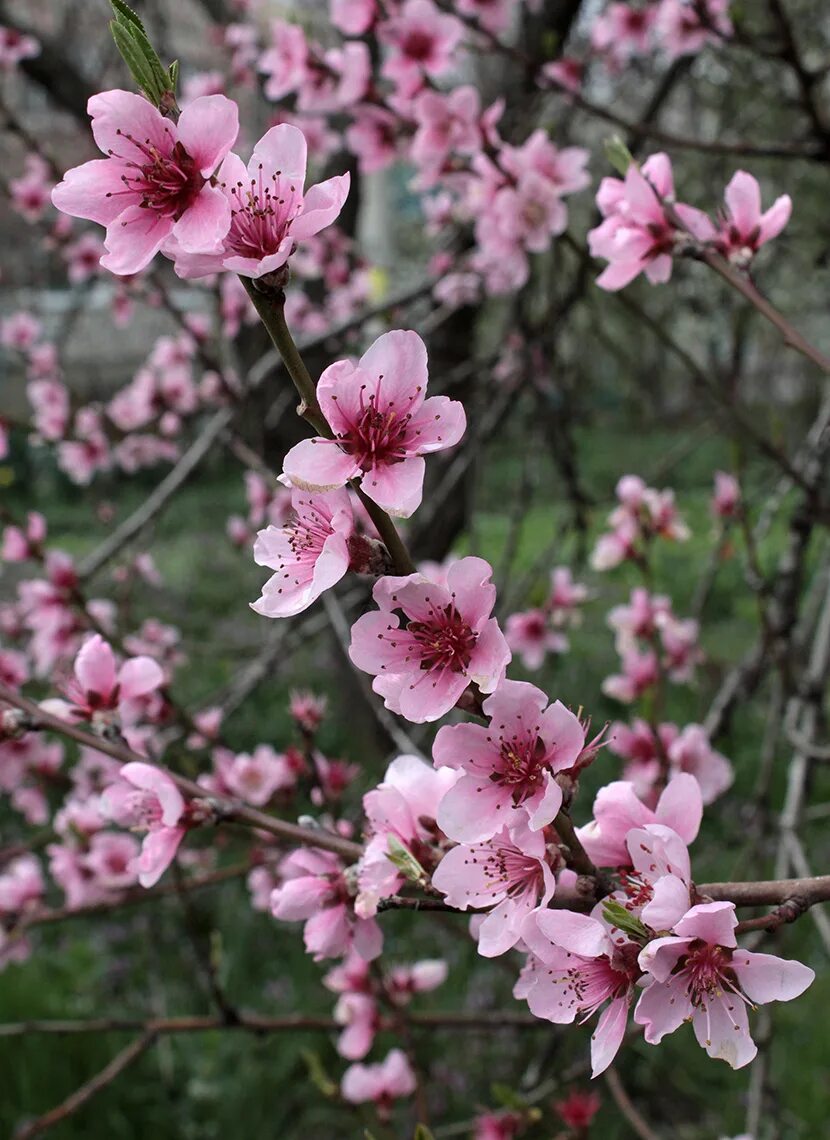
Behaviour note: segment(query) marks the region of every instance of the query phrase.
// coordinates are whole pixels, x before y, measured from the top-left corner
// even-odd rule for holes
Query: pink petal
[[[673,875],[665,875],[658,879],[653,888],[651,901],[642,908],[641,915],[642,919],[652,930],[659,931],[670,930],[678,919],[689,909],[690,899],[688,886],[679,878]]]
[[[453,768],[475,764],[476,768],[481,768],[485,770],[494,765],[498,755],[498,747],[488,742],[489,730],[479,725],[462,723],[457,725],[445,726],[438,731],[433,746],[432,757],[435,765]]]
[[[361,485],[364,492],[390,515],[401,518],[408,518],[417,510],[422,500],[425,469],[425,460],[419,456],[412,456],[399,462],[376,466],[363,474]]]
[[[703,808],[700,786],[693,776],[687,773],[680,773],[671,779],[661,795],[655,813],[655,819],[677,833],[688,846],[697,836],[702,818]]]
[[[616,291],[624,287],[637,277],[644,267],[640,260],[622,262],[614,262],[608,265],[601,275],[597,279],[596,284],[607,291]]]
[[[106,226],[121,214],[135,196],[126,191],[122,178],[125,171],[124,164],[112,159],[97,159],[67,171],[62,182],[58,183],[52,191],[51,200],[57,209],[71,216],[90,220]]]
[[[351,176],[347,173],[332,178],[311,187],[304,196],[302,214],[292,222],[291,233],[293,238],[301,240],[316,234],[336,220],[341,211],[349,192]]]
[[[773,955],[754,953],[739,949],[734,952],[731,963],[743,991],[751,1001],[761,1004],[773,1001],[789,1001],[801,995],[815,979],[814,971],[800,962],[782,959]]]
[[[735,928],[738,922],[734,904],[730,902],[713,902],[695,905],[675,925],[674,930],[679,936],[687,938],[699,938],[710,943],[726,947],[736,947]]]
[[[626,995],[614,999],[603,1012],[599,1019],[596,1030],[592,1035],[591,1044],[592,1077],[595,1078],[607,1069],[614,1059],[620,1049],[626,1030],[630,1000]]]
[[[542,934],[557,946],[564,950],[582,957],[595,958],[608,953],[611,948],[609,936],[604,926],[597,920],[587,915],[566,911],[541,910],[537,914],[536,919],[537,925]]]
[[[469,675],[483,693],[492,693],[503,680],[506,668],[512,658],[512,653],[500,628],[496,618],[491,618],[485,624],[479,635],[468,669]]]
[[[206,184],[193,203],[175,223],[173,227],[173,235],[185,253],[195,254],[215,252],[228,232],[231,222],[231,204],[224,192],[218,188]]]
[[[410,424],[414,444],[420,454],[443,450],[455,445],[462,437],[466,429],[466,416],[462,404],[445,396],[436,396],[426,400],[419,412],[414,416]]]
[[[758,1051],[749,1033],[747,1009],[740,998],[725,992],[720,1000],[710,998],[705,1008],[695,1008],[692,1017],[695,1036],[710,1057],[724,1060],[734,1069],[742,1068],[753,1060]]]
[[[473,629],[481,626],[492,612],[496,598],[496,589],[491,580],[493,571],[491,566],[486,560],[473,556],[468,556],[452,562],[447,572],[447,588],[456,608]]]
[[[349,480],[360,474],[360,469],[351,458],[333,441],[319,437],[304,440],[292,447],[286,455],[283,464],[284,471],[294,486],[304,489],[326,491],[344,486]]]
[[[538,831],[553,821],[561,808],[563,797],[562,791],[558,784],[549,773],[545,773],[545,787],[542,795],[538,802],[527,801],[526,806],[530,810],[532,802],[532,810],[528,811],[529,824],[532,831]]]
[[[104,697],[109,697],[115,687],[116,677],[115,659],[111,646],[97,633],[86,641],[79,652],[74,665],[75,675],[83,692],[99,694]]]
[[[128,140],[128,134],[139,144],[143,145],[148,142],[167,155],[176,141],[175,127],[146,99],[130,91],[115,89],[94,95],[88,100],[87,109],[92,119],[91,128],[96,143],[103,154],[111,154],[131,161],[146,162],[146,155],[138,146]]]
[[[102,267],[117,275],[134,275],[146,267],[172,232],[173,224],[172,219],[161,217],[149,210],[133,204],[108,226],[105,242],[107,253],[100,261]]]
[[[180,819],[185,809],[185,802],[175,783],[166,773],[150,764],[137,761],[123,765],[119,774],[135,787],[152,792],[157,798],[162,809],[162,823],[168,828],[172,828]]]
[[[179,139],[205,178],[212,175],[235,143],[239,129],[239,117],[237,104],[221,94],[196,97],[182,112],[178,122]]]
[[[158,689],[164,682],[164,673],[158,662],[147,656],[140,656],[126,661],[118,672],[119,690],[119,701],[130,700]]]
[[[280,172],[285,180],[293,181],[298,190],[302,191],[306,175],[307,161],[307,145],[305,137],[300,129],[290,124],[280,124],[269,129],[257,143],[248,166],[249,177],[257,177],[260,162],[266,175]]]
[[[476,843],[490,838],[503,826],[510,822],[509,818],[512,813],[512,801],[502,788],[490,781],[480,781],[471,775],[465,775],[446,793],[438,808],[437,822],[447,836],[461,843]]]
[[[551,765],[555,772],[570,769],[578,758],[585,744],[585,730],[576,715],[557,700],[546,710],[541,719],[541,736],[547,747],[552,748]]]
[[[141,852],[136,863],[136,868],[140,885],[145,888],[153,887],[172,862],[185,833],[183,828],[165,827],[147,834],[142,843]]]
[[[759,183],[751,174],[739,170],[730,181],[725,191],[725,200],[732,220],[742,236],[747,236],[759,225],[761,214],[761,199]]]
[[[381,411],[388,406],[413,412],[422,402],[428,379],[426,346],[418,334],[410,330],[394,330],[379,337],[360,359],[358,367],[361,372],[367,373],[373,382],[383,377],[378,399],[378,406]],[[419,398],[414,398],[420,388]]]
[[[462,674],[452,674],[448,677],[441,678],[440,684],[432,675],[432,671],[422,671],[406,676],[398,700],[401,715],[414,723],[431,722],[440,718],[453,708],[468,684],[467,678]]]
[[[762,244],[776,237],[783,229],[789,221],[792,210],[792,201],[788,195],[783,195],[776,200],[771,208],[764,213],[760,220],[760,231],[759,244]]]
[[[650,1044],[658,1044],[665,1036],[675,1032],[692,1013],[692,1008],[685,991],[682,980],[672,979],[673,984],[666,985],[653,981],[643,992],[634,1011],[634,1022],[645,1027],[645,1041]]]

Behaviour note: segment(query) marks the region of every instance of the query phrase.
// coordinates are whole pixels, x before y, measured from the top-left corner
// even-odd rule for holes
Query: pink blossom
[[[351,902],[351,892],[344,875],[341,861],[331,853],[313,848],[293,851],[280,865],[281,884],[272,893],[270,903],[272,916],[283,921],[305,921],[304,942],[307,950],[317,960],[344,955],[352,948],[365,960],[372,960],[381,952],[383,939],[381,930],[373,918],[362,918],[355,915]]]
[[[669,679],[677,683],[687,683],[693,679],[696,666],[704,660],[704,655],[698,644],[699,624],[695,619],[679,619],[669,613],[659,617],[659,632],[663,655],[663,666]]]
[[[214,175],[236,139],[238,131],[237,105],[220,95],[200,97],[185,108],[177,124],[161,115],[147,100],[131,92],[115,90],[95,95],[87,103],[96,144],[108,157],[71,169],[52,193],[53,204],[65,213],[97,222],[108,228],[105,243],[107,253],[100,263],[115,274],[127,275],[141,271],[172,235],[181,249],[191,253],[212,251],[227,233],[231,220],[230,202],[214,182]]]
[[[627,61],[633,57],[644,54],[648,51],[650,39],[657,15],[656,8],[652,5],[638,7],[628,3],[616,2],[610,4],[594,22],[591,28],[591,44],[596,51],[604,55],[611,71],[619,71]]]
[[[318,696],[308,691],[300,690],[292,690],[290,696],[289,713],[304,734],[314,735],[319,728],[325,716],[328,703],[326,696]]]
[[[241,753],[236,756],[224,773],[224,780],[231,794],[257,807],[263,807],[277,791],[292,788],[296,783],[296,776],[286,761],[285,757],[266,744],[261,744],[251,754]]]
[[[523,1116],[510,1110],[502,1112],[487,1112],[476,1117],[473,1123],[473,1140],[512,1140],[519,1135],[523,1125]]]
[[[34,414],[33,418],[35,430],[45,439],[52,440],[62,439],[70,420],[70,399],[65,385],[56,380],[34,380],[26,386],[26,394],[33,409]]]
[[[491,617],[496,591],[490,580],[493,568],[481,558],[465,557],[452,564],[447,574],[447,587],[434,585],[420,575],[381,578],[374,588],[373,596],[380,610],[363,615],[352,628],[350,658],[357,667],[376,676],[372,687],[384,700],[387,708],[417,723],[437,720],[454,706],[470,683],[475,683],[483,693],[492,693],[502,679],[511,655],[496,618]],[[403,613],[403,625],[397,613]]]
[[[395,852],[409,854],[416,865],[428,856],[431,842],[437,838],[436,818],[442,798],[457,779],[456,772],[437,771],[415,755],[403,755],[394,759],[387,768],[383,781],[364,796],[363,804],[367,827],[367,842],[358,867],[358,894],[355,911],[360,915],[368,918],[376,913],[379,899],[395,894],[406,880],[401,868],[390,858]]]
[[[36,57],[41,53],[40,43],[33,36],[24,34],[12,27],[0,26],[0,69],[11,70],[24,60]]]
[[[46,536],[46,520],[39,512],[28,512],[25,529],[10,525],[3,530],[0,552],[0,560],[8,562],[22,562],[32,559],[36,559],[40,553]]]
[[[426,346],[416,332],[395,330],[379,337],[356,364],[344,359],[326,368],[316,390],[324,416],[334,432],[334,440],[319,437],[296,444],[285,457],[284,470],[293,485],[312,490],[331,490],[345,485],[351,479],[360,478],[363,491],[388,513],[408,518],[421,503],[425,465],[424,455],[454,446],[465,432],[466,420],[462,404],[443,395],[424,399],[428,382]]]
[[[592,1075],[596,1077],[611,1064],[622,1043],[636,982],[642,972],[636,963],[640,945],[621,938],[613,941],[606,926],[596,918],[572,912],[539,909],[527,918],[523,932],[525,944],[539,962],[521,989],[533,1014],[558,1024],[570,1024],[577,1018],[584,1021],[607,1002],[591,1040]]]
[[[103,810],[121,826],[146,832],[134,868],[142,887],[149,888],[156,883],[173,860],[186,830],[184,822],[187,810],[185,802],[175,783],[166,773],[151,765],[136,761],[125,764],[120,770],[120,780],[105,790],[102,800]]]
[[[541,667],[548,653],[561,653],[568,649],[568,641],[561,633],[549,627],[547,612],[539,608],[524,612],[516,613],[509,616],[505,624],[505,636],[510,649],[521,657],[524,667],[529,670],[536,670]]]
[[[298,94],[297,107],[301,112],[317,114],[331,114],[349,109],[366,96],[371,82],[372,66],[367,44],[361,41],[348,41],[341,47],[327,50],[320,59],[312,58],[308,60],[305,75]]]
[[[684,727],[681,733],[668,747],[668,758],[672,772],[685,772],[694,776],[700,788],[703,805],[711,804],[730,787],[734,778],[733,767],[727,758],[713,749],[704,728],[696,724],[691,724]]]
[[[481,26],[494,34],[498,34],[508,29],[515,4],[515,0],[457,0],[456,6],[458,11],[477,20]]]
[[[390,969],[386,981],[386,987],[390,997],[397,1005],[405,1005],[418,993],[431,992],[441,986],[448,977],[448,963],[442,959],[424,959],[407,966],[395,966]]]
[[[113,652],[109,645],[99,634],[95,634],[84,643],[74,663],[74,677],[67,683],[66,694],[72,703],[66,710],[71,719],[89,720],[94,723],[107,724],[118,718],[130,719],[130,703],[155,691],[165,682],[164,673],[156,661],[146,656],[130,658],[117,669]]]
[[[3,319],[0,323],[0,345],[28,354],[42,334],[43,330],[41,321],[31,312],[20,310]]]
[[[339,215],[348,193],[350,180],[348,173],[304,189],[307,161],[307,145],[303,133],[294,125],[280,124],[270,129],[257,143],[247,167],[237,155],[230,153],[223,163],[216,190],[225,197],[230,219],[229,226],[210,250],[190,250],[180,241],[169,243],[166,250],[174,259],[177,274],[186,278],[206,276],[223,269],[256,279],[284,266],[293,252],[297,242],[312,237],[331,224]]]
[[[623,779],[633,785],[637,796],[651,806],[652,790],[662,774],[669,747],[678,736],[679,730],[674,723],[662,723],[658,725],[656,734],[648,722],[640,718],[634,718],[630,727],[622,722],[615,722],[610,728],[608,744],[609,750],[627,761],[623,773]]]
[[[615,632],[615,646],[618,653],[623,654],[629,650],[636,649],[639,640],[649,641],[656,635],[659,621],[663,615],[670,613],[671,603],[668,597],[660,595],[653,595],[643,587],[636,587],[631,590],[629,604],[613,607],[607,617],[608,624]]]
[[[380,1021],[377,1004],[374,998],[367,993],[343,993],[335,1006],[334,1019],[338,1024],[344,1027],[338,1039],[337,1050],[341,1057],[351,1060],[362,1060],[371,1049]]]
[[[84,233],[77,239],[64,248],[63,254],[67,262],[68,268],[67,276],[70,282],[74,284],[82,283],[97,275],[101,260],[105,253],[104,244],[96,234]]]
[[[432,885],[444,895],[450,905],[462,911],[470,907],[489,910],[477,931],[479,954],[486,957],[499,956],[514,946],[521,938],[524,921],[533,908],[546,906],[554,892],[555,879],[546,859],[546,843],[542,831],[532,831],[522,822],[509,830],[505,827],[484,843],[456,846],[447,853],[432,876]]]
[[[283,527],[269,526],[258,533],[254,548],[254,559],[257,564],[275,570],[273,576],[265,583],[261,597],[250,606],[256,612],[269,617],[289,617],[305,610],[327,589],[332,588],[346,573],[350,564],[349,541],[354,531],[353,513],[348,493],[342,489],[317,494],[292,488],[291,499],[294,515]]]
[[[361,171],[366,174],[387,168],[397,158],[399,121],[392,113],[382,107],[368,105],[356,108],[351,124],[346,129],[346,140],[351,151],[358,157]]]
[[[733,474],[721,471],[716,471],[714,477],[714,492],[711,505],[712,513],[721,519],[729,519],[737,517],[741,509],[742,499],[740,485]]]
[[[639,698],[658,682],[659,676],[657,654],[651,650],[641,652],[634,648],[624,650],[621,662],[623,672],[606,677],[602,684],[602,692],[607,696],[624,703],[631,703]]]
[[[491,719],[488,727],[464,723],[439,729],[433,749],[434,764],[462,770],[463,775],[442,801],[437,822],[449,837],[465,843],[481,842],[494,836],[501,828],[524,824],[537,832],[553,821],[561,806],[563,794],[554,776],[575,766],[585,744],[585,731],[577,717],[558,701],[549,705],[547,695],[531,684],[509,680],[504,682],[483,704],[484,713]]]
[[[100,831],[90,838],[89,849],[84,859],[84,865],[93,876],[97,884],[106,891],[121,891],[137,883],[137,864],[140,857],[138,841],[131,835]]]
[[[411,95],[420,87],[424,75],[436,78],[447,72],[454,62],[454,52],[462,37],[463,25],[453,16],[440,12],[430,0],[405,0],[398,13],[383,22],[378,29],[379,38],[393,47],[393,53],[383,66],[382,75],[396,82],[401,91]]]
[[[607,260],[609,265],[596,281],[600,287],[612,291],[622,288],[643,272],[652,284],[665,283],[671,276],[673,255],[677,244],[688,240],[688,233],[680,230],[667,215],[664,201],[670,201],[679,220],[694,235],[709,237],[712,223],[700,212],[681,203],[674,203],[674,186],[670,159],[664,154],[654,154],[640,167],[632,161],[622,182],[611,178],[603,179],[597,195],[597,203],[605,220],[588,234],[591,255]]]
[[[53,183],[48,164],[35,152],[26,157],[24,164],[24,174],[9,181],[9,191],[12,208],[28,222],[33,223],[41,219],[50,203],[50,195]]]
[[[376,0],[331,0],[330,5],[331,23],[344,34],[350,36],[362,36],[372,27],[377,15],[377,5]]]
[[[654,931],[665,931],[671,929],[675,922],[685,914],[691,903],[691,874],[689,854],[684,840],[671,829],[659,824],[648,824],[641,828],[633,828],[627,835],[626,843],[632,870],[619,872],[620,888],[608,895],[608,900],[620,904],[633,916]]]
[[[418,127],[410,147],[410,157],[421,169],[420,186],[427,187],[433,185],[451,154],[474,154],[481,145],[481,132],[479,126],[481,110],[479,93],[474,86],[464,85],[455,88],[447,94],[425,89],[416,97],[413,104],[413,114]]]
[[[628,865],[629,853],[626,843],[627,836],[632,829],[655,823],[671,828],[688,845],[696,838],[699,829],[703,807],[700,786],[693,777],[685,773],[680,773],[671,779],[662,793],[655,809],[651,809],[638,798],[632,784],[622,781],[613,782],[600,789],[594,801],[593,810],[594,819],[587,825],[577,829],[579,839],[592,861],[599,866],[615,867]]]
[[[554,1109],[562,1121],[571,1128],[577,1130],[587,1130],[601,1106],[600,1096],[594,1092],[583,1092],[573,1089],[564,1100],[554,1102]]]
[[[719,227],[715,243],[720,252],[731,261],[743,267],[747,266],[761,246],[779,235],[790,219],[792,204],[789,194],[780,196],[769,209],[762,213],[760,188],[756,179],[748,172],[738,171],[731,180],[725,190],[726,210]]]
[[[542,71],[543,76],[564,92],[574,94],[579,93],[582,87],[585,74],[585,66],[582,61],[570,56],[562,56],[562,57],[543,66]]]
[[[732,35],[733,29],[728,13],[731,0],[661,0],[656,17],[656,32],[670,59],[696,54],[707,44]]]
[[[271,25],[271,47],[267,49],[259,59],[258,68],[268,77],[264,89],[267,98],[277,101],[297,90],[307,75],[308,47],[304,31],[299,25],[280,20],[272,20]]]
[[[567,623],[576,624],[580,617],[577,609],[588,599],[588,588],[582,584],[574,582],[570,568],[566,566],[558,566],[552,570],[550,580],[550,593],[546,605],[555,624],[562,625]]]
[[[741,1068],[753,1059],[758,1051],[749,1033],[747,1006],[795,999],[814,981],[814,972],[800,963],[738,949],[735,934],[737,919],[733,902],[716,902],[695,905],[675,924],[672,935],[650,941],[639,955],[640,967],[652,977],[638,1003],[634,1016],[637,1023],[645,1027],[645,1041],[656,1044],[690,1018],[698,1041],[710,1057],[724,1060],[734,1069]]]
[[[344,1099],[353,1104],[373,1102],[381,1118],[388,1118],[394,1100],[410,1096],[415,1091],[416,1080],[406,1055],[399,1049],[393,1049],[381,1063],[371,1065],[355,1064],[349,1067],[343,1077],[341,1084],[341,1092]]]
[[[40,864],[37,858],[30,854],[23,854],[11,860],[0,873],[0,915],[23,915],[37,908],[45,895],[45,884]]]

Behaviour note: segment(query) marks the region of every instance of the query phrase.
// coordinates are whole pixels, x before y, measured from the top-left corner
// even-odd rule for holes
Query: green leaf
[[[170,84],[170,88],[175,94],[178,85],[180,66],[178,60],[174,60],[169,67],[168,72]]]
[[[136,12],[121,0],[111,0],[111,4],[113,9],[115,20],[123,25],[133,25],[143,32],[145,27]]]
[[[330,1099],[337,1095],[338,1086],[328,1075],[318,1055],[311,1050],[303,1049],[302,1055],[308,1069],[309,1077],[314,1085],[325,1097]]]
[[[609,162],[620,175],[625,176],[630,166],[634,163],[634,159],[625,143],[619,135],[615,135],[604,141],[604,148],[606,156]]]
[[[110,27],[116,45],[130,72],[138,86],[157,107],[161,93],[157,88],[152,67],[148,62],[145,54],[136,43],[130,31],[122,24],[112,20]]]
[[[413,1140],[434,1140],[434,1135],[430,1129],[423,1124],[417,1124]]]
[[[612,900],[603,902],[603,916],[611,924],[638,941],[648,940],[650,934],[647,928],[640,919],[631,914],[623,905]]]

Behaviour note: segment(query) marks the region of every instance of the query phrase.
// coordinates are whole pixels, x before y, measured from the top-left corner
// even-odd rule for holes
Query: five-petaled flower
[[[376,676],[372,688],[384,698],[386,707],[416,723],[437,720],[455,705],[472,681],[486,694],[495,691],[512,656],[496,619],[490,616],[496,599],[496,588],[489,582],[493,570],[487,562],[477,557],[465,557],[453,563],[447,572],[447,586],[436,585],[419,574],[400,577],[384,577],[375,584],[373,596],[380,610],[362,615],[352,628],[350,658],[357,667]]]
[[[379,337],[356,364],[346,360],[335,362],[322,374],[317,389],[321,409],[334,434],[334,439],[316,438],[300,442],[285,455],[284,471],[294,486],[316,490],[330,490],[344,485],[351,479],[360,478],[363,491],[382,508],[394,516],[409,517],[421,503],[425,466],[424,455],[456,445],[465,431],[466,420],[462,404],[445,396],[425,398],[428,379],[426,346],[414,331],[395,330]]]
[[[187,807],[184,798],[170,776],[152,765],[136,761],[125,764],[120,771],[120,780],[105,789],[102,799],[102,808],[118,825],[146,833],[134,868],[141,886],[148,888],[154,885],[173,860],[186,830]]]
[[[175,125],[140,95],[121,90],[113,90],[92,96],[87,104],[96,145],[109,157],[88,162],[67,172],[62,182],[52,192],[52,201],[59,211],[105,225],[107,232],[101,265],[117,275],[129,275],[141,271],[172,236],[180,248],[191,253],[210,252],[223,240],[231,223],[230,203],[214,178],[238,134],[238,106],[222,95],[202,96],[188,105]]]
[[[526,823],[535,832],[554,821],[564,797],[554,775],[575,766],[585,744],[585,730],[578,718],[559,701],[549,705],[547,695],[529,683],[507,680],[483,703],[483,710],[490,720],[489,726],[462,724],[440,728],[433,747],[434,764],[463,770],[461,778],[444,798],[439,808],[438,823],[449,837],[464,843],[476,843],[489,839],[503,827]]]

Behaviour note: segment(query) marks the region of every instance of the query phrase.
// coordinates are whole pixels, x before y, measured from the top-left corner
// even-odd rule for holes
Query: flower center
[[[711,944],[698,939],[691,943],[688,954],[680,959],[672,973],[683,973],[687,986],[690,1003],[697,1008],[705,1008],[709,1000],[720,999],[725,991],[736,993],[740,992],[736,976],[731,967],[732,953],[731,949]]]
[[[517,734],[509,738],[503,738],[500,744],[500,764],[498,769],[490,774],[490,778],[493,782],[511,787],[514,803],[519,806],[539,789],[543,782],[546,765],[546,749],[542,739],[534,732],[523,738]]]
[[[364,470],[370,470],[378,464],[389,464],[402,461],[407,455],[408,428],[411,416],[408,412],[402,415],[390,408],[383,412],[377,409],[375,396],[370,396],[368,405],[363,404],[363,393],[361,393],[361,412],[348,435],[338,434],[338,441],[345,452],[354,457],[357,464]]]
[[[231,189],[232,221],[226,241],[230,250],[238,256],[259,258],[277,252],[287,237],[292,223],[301,210],[302,199],[295,186],[284,179],[280,170],[267,177],[263,175],[263,164],[259,163],[257,178],[252,178],[247,186],[240,181]]]
[[[421,63],[426,62],[432,54],[434,42],[433,36],[424,29],[412,29],[405,36],[401,44],[401,50],[410,60]]]
[[[473,650],[477,641],[477,636],[451,603],[442,609],[435,611],[431,620],[422,622],[416,621],[408,623],[408,630],[413,636],[420,650],[422,670],[446,669],[456,673],[464,673],[469,666]]]
[[[126,166],[134,173],[121,175],[126,191],[141,196],[140,206],[153,211],[160,216],[177,220],[193,205],[206,181],[191,156],[180,142],[176,141],[168,155],[164,154],[148,140],[141,142],[120,130],[116,132],[130,142],[144,157],[144,161],[127,161]]]

